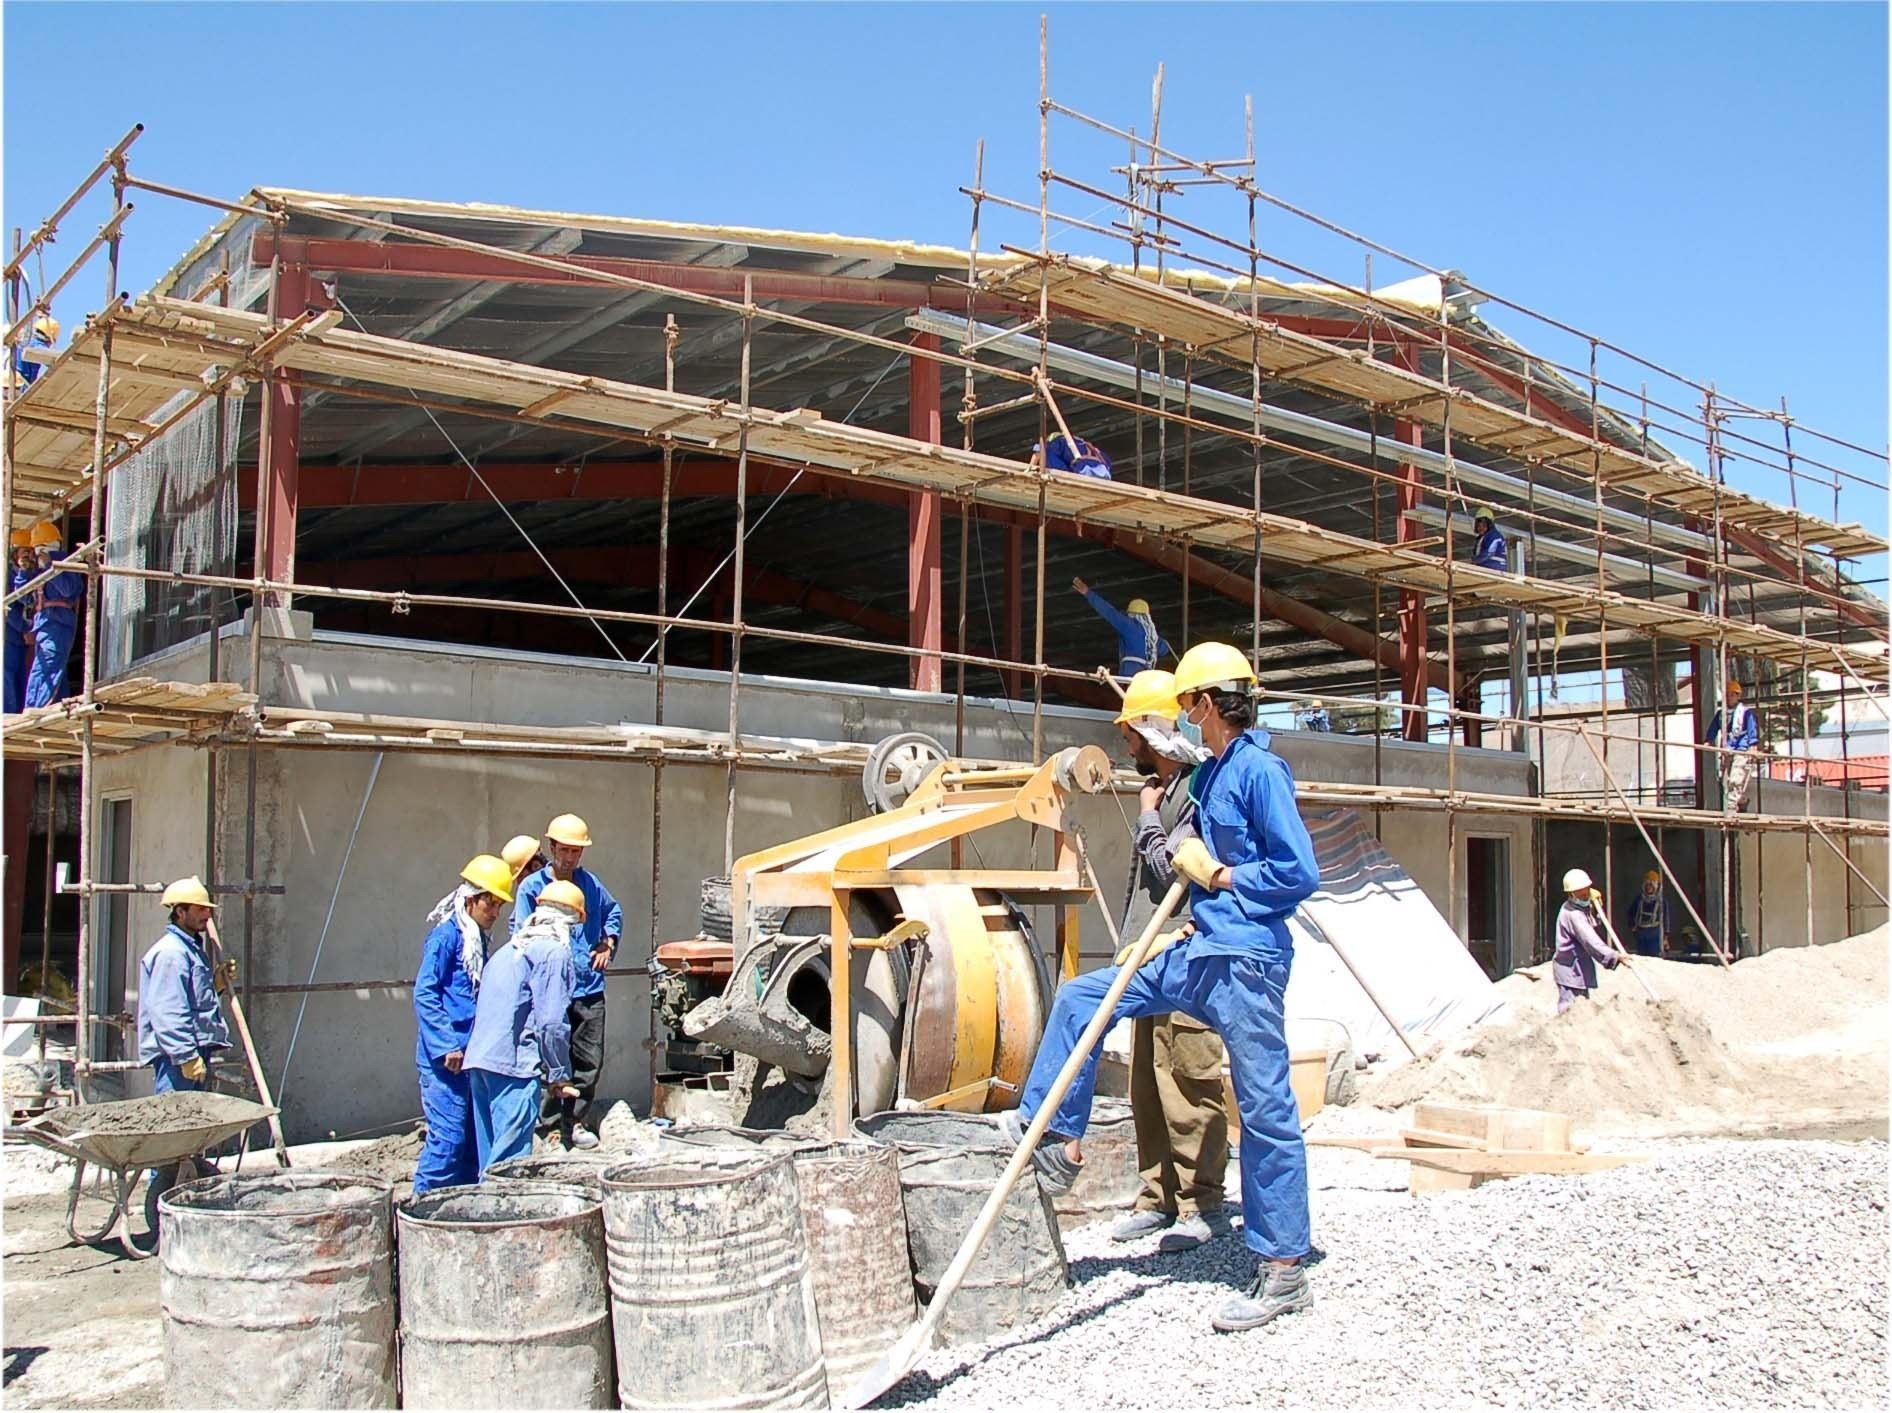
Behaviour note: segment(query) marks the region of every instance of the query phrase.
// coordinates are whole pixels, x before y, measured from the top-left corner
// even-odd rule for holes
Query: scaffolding
[[[1843,490],[1884,497],[1886,457],[1700,382],[1327,221],[1260,186],[1250,106],[1241,159],[1196,160],[1163,144],[1160,69],[1146,137],[1058,102],[1051,93],[1049,31],[1040,25],[1036,200],[987,189],[982,141],[974,160],[964,278],[873,292],[905,325],[881,333],[807,313],[847,277],[770,273],[766,295],[748,270],[588,257],[553,239],[524,250],[427,228],[420,203],[351,204],[345,218],[398,261],[420,251],[504,278],[686,303],[729,319],[740,362],[734,386],[708,397],[677,390],[692,339],[667,315],[660,380],[620,381],[370,332],[335,291],[321,289],[288,226],[336,217],[336,201],[272,188],[229,202],[133,175],[131,130],[10,259],[4,510],[9,527],[85,513],[90,532],[63,565],[88,578],[80,693],[7,722],[5,757],[78,774],[80,802],[75,1086],[128,1062],[93,1059],[91,998],[92,900],[127,886],[98,882],[92,777],[100,756],[183,745],[203,750],[208,781],[204,876],[243,902],[243,994],[407,987],[404,978],[255,986],[257,752],[333,749],[644,762],[653,771],[651,944],[657,943],[666,764],[722,765],[724,866],[733,861],[742,776],[749,771],[856,772],[864,750],[743,731],[744,641],[799,643],[904,659],[914,687],[941,692],[952,664],[958,752],[965,750],[968,670],[989,671],[1030,707],[1029,752],[1043,758],[1047,690],[1080,696],[1096,674],[1050,662],[1045,611],[1049,537],[1134,543],[1181,583],[1184,639],[1194,590],[1246,603],[1265,702],[1295,706],[1317,694],[1267,677],[1261,625],[1274,618],[1327,638],[1372,667],[1371,691],[1318,697],[1373,724],[1372,783],[1301,782],[1306,802],[1442,814],[1448,896],[1456,898],[1460,821],[1491,814],[1533,819],[1538,889],[1546,822],[1583,821],[1609,827],[1632,824],[1693,912],[1664,848],[1664,830],[1698,830],[1719,840],[1717,927],[1695,918],[1723,965],[1735,959],[1735,837],[1800,834],[1811,876],[1815,839],[1845,862],[1849,925],[1855,880],[1884,906],[1886,897],[1852,858],[1853,841],[1892,837],[1884,818],[1816,814],[1810,765],[1799,812],[1729,809],[1720,784],[1735,752],[1704,742],[1708,708],[1739,663],[1787,683],[1809,761],[1816,710],[1886,712],[1885,605],[1849,585],[1848,564],[1887,552],[1885,539],[1841,517]],[[505,511],[490,475],[445,432],[442,414],[652,450],[661,457],[656,612],[588,606],[514,519],[569,603],[318,582],[295,569],[296,427],[301,408],[340,395],[408,409],[437,432],[477,489]],[[264,622],[296,599],[587,623],[621,660],[617,628],[649,636],[656,696],[649,727],[569,729],[314,711],[266,699]],[[906,642],[787,628],[745,618],[750,498],[808,477],[908,506],[912,581]],[[252,567],[130,563],[105,511],[125,466],[183,434],[213,441],[216,471],[234,477],[234,410],[252,388],[261,402]],[[806,335],[813,349],[874,348],[908,373],[905,435],[753,397],[757,327]],[[100,605],[105,585],[159,588],[209,604],[210,685],[99,679]],[[119,291],[119,252],[135,191],[221,210],[231,231],[254,232],[250,272],[223,265],[192,288],[133,299]],[[734,524],[728,601],[707,615],[672,605],[672,509],[687,456],[733,457]],[[1133,475],[1105,482],[1058,474],[1015,446],[980,450],[978,429],[1009,413],[1036,418],[1038,446],[1094,417],[1134,435]],[[1568,741],[1595,757],[1604,788],[1518,797],[1462,788],[1460,755],[1492,730],[1546,771],[1548,740]],[[1015,604],[1004,642],[970,652],[967,593],[975,528],[997,523],[1015,574],[1026,533],[1036,549],[1029,645]],[[670,639],[680,631],[727,641],[727,730],[713,733],[665,724]],[[1266,504],[1270,467],[1286,456],[1344,474],[1372,532],[1353,536]],[[1669,740],[1658,712],[1611,712],[1611,673],[1672,670],[1679,652],[1690,661],[1695,718],[1688,742]],[[104,303],[61,351],[25,347],[35,320],[83,267],[103,256]],[[21,293],[25,268],[102,182],[113,210],[70,267],[29,301]],[[1473,503],[1496,493],[1522,544],[1506,571],[1461,559],[1453,529]],[[1261,244],[1262,216],[1318,232],[1361,260],[1358,282],[1290,261]],[[1265,583],[1282,570],[1337,576],[1368,586],[1370,618],[1345,622]],[[1387,785],[1380,746],[1388,716],[1399,738],[1445,744],[1443,788]],[[229,752],[245,759],[250,800],[242,867],[219,856],[217,774]],[[1489,710],[1461,628],[1495,618],[1505,626],[1502,706]],[[1197,469],[1212,446],[1245,448],[1252,471],[1246,504],[1201,491]],[[1503,308],[1570,351],[1559,361],[1458,317],[1478,302]],[[1354,409],[1365,430],[1279,409],[1269,395],[1294,388]],[[1642,780],[1644,758],[1693,760],[1693,797],[1679,804]],[[958,631],[948,646],[940,587],[946,520],[959,525]],[[1054,128],[1108,155],[1094,178],[1052,167]],[[1058,330],[1105,330],[1131,343],[1127,366],[1075,348]],[[247,664],[220,661],[221,614],[248,604]],[[1734,465],[1785,481],[1785,506],[1728,484]],[[1186,200],[1230,202],[1236,237],[1180,214]],[[1036,231],[1036,244],[990,240],[995,212]],[[1550,708],[1594,671],[1596,710]],[[960,380],[958,446],[945,437],[942,391]],[[1056,210],[1054,191],[1099,203],[1105,219]],[[1593,577],[1539,576],[1544,561],[1595,567]],[[13,351],[43,366],[30,387],[16,385]],[[1610,764],[1615,746],[1635,753],[1633,787]],[[1411,275],[1376,286],[1375,258]],[[261,311],[232,287],[263,279]],[[878,255],[885,243],[857,242],[839,253]],[[1665,448],[1699,448],[1702,470]]]

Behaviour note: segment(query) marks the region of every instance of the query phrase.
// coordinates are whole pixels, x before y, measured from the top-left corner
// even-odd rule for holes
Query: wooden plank
[[[1394,1147],[1374,1150],[1373,1157],[1407,1161],[1416,1165],[1462,1174],[1486,1177],[1508,1177],[1532,1175],[1570,1175],[1603,1171],[1649,1160],[1648,1154],[1611,1154],[1428,1149]]]

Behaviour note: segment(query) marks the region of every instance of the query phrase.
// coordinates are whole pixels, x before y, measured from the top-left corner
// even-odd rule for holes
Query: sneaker
[[[1109,1239],[1114,1242],[1129,1242],[1166,1228],[1175,1220],[1170,1214],[1157,1210],[1135,1210],[1117,1219],[1109,1229]]]
[[[1178,1218],[1175,1224],[1159,1239],[1158,1250],[1165,1253],[1177,1253],[1195,1249],[1217,1236],[1229,1233],[1231,1228],[1228,1218],[1218,1209],[1205,1212],[1194,1212]]]
[[[1073,1162],[1066,1153],[1064,1142],[1047,1135],[1033,1153],[1032,1160],[1043,1188],[1055,1197],[1070,1192],[1082,1170],[1082,1164]],[[1022,1142],[1028,1125],[1017,1109],[1002,1112],[999,1118],[999,1131],[1014,1149]]]
[[[1258,1265],[1256,1276],[1246,1293],[1231,1298],[1211,1317],[1213,1329],[1223,1332],[1235,1332],[1257,1328],[1286,1313],[1310,1308],[1314,1299],[1302,1266],[1278,1266],[1262,1260]]]
[[[588,1129],[581,1127],[576,1127],[572,1133],[569,1147],[581,1151],[597,1149],[599,1145],[599,1138]]]

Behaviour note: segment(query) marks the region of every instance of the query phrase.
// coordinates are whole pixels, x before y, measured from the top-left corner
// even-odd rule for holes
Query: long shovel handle
[[[286,1169],[291,1166],[286,1149],[286,1142],[267,1082],[253,1043],[245,1014],[233,983],[225,998],[242,1044],[259,1102],[272,1110],[267,1119],[279,1167]],[[221,959],[224,950],[213,919],[207,925],[208,934]]]
[[[1595,911],[1609,940],[1613,945],[1621,960],[1621,964],[1626,966],[1639,983],[1651,1002],[1659,1004],[1661,1000],[1651,985],[1634,966],[1629,965],[1630,954],[1622,942],[1605,910],[1599,906]]]
[[[944,1312],[968,1272],[1072,1083],[1113,1018],[1117,1005],[1139,967],[1145,962],[1159,933],[1184,898],[1189,883],[1180,878],[1169,889],[1052,1084],[1007,1167],[941,1279],[920,1320],[833,1406],[846,1409],[860,1409],[904,1379],[921,1353],[929,1348]]]

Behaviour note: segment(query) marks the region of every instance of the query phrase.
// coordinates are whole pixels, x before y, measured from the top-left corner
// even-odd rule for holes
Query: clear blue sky
[[[1051,6],[1053,94],[1086,111],[1147,130],[1152,71],[1166,61],[1165,143],[1197,155],[1238,156],[1243,94],[1255,94],[1262,185],[1384,242],[1763,405],[1787,393],[1797,418],[1873,447],[1885,444],[1887,376],[1887,15],[1882,5],[1285,5]],[[988,186],[1035,200],[1038,6],[71,5],[15,2],[5,6],[4,222],[30,228],[132,121],[147,123],[134,166],[150,177],[229,197],[268,184],[966,242],[973,143],[986,138]],[[143,289],[209,224],[212,212],[146,197],[134,218],[121,286]],[[1261,243],[1356,281],[1359,257],[1267,217]],[[1122,158],[1066,126],[1054,127],[1053,166],[1075,169]],[[1883,495],[1849,495],[1845,514],[1884,526]],[[100,302],[90,277],[58,310],[68,320]],[[1194,193],[1178,207],[1221,224],[1233,211]],[[1537,346],[1545,341],[1515,317],[1488,307],[1493,322]],[[93,212],[59,246],[73,253],[99,217]],[[1097,203],[1066,193],[1062,208],[1083,216]]]

